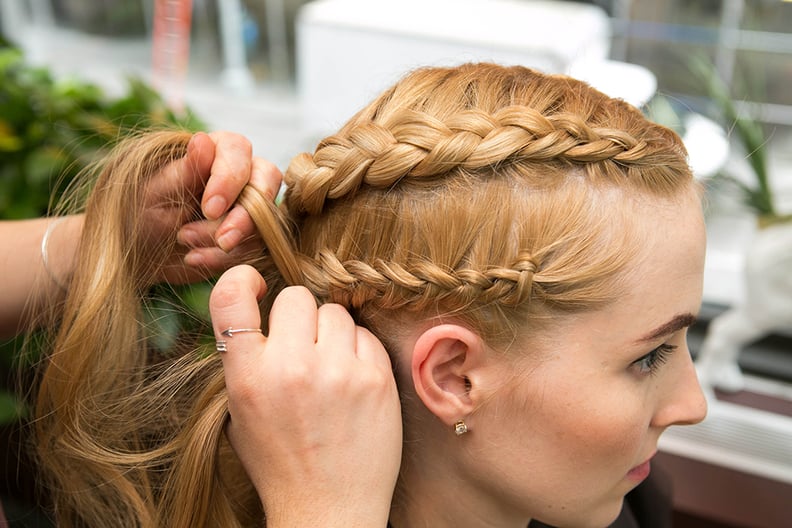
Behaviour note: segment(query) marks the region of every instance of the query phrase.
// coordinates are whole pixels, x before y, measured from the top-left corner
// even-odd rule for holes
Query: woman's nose
[[[680,349],[679,362],[674,369],[669,369],[666,384],[662,389],[664,393],[653,421],[653,426],[665,428],[674,425],[691,425],[701,422],[707,415],[707,401],[700,384],[689,351]]]

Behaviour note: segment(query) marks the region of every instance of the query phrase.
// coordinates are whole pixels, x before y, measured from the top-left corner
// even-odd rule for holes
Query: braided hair
[[[296,156],[285,173],[287,190],[280,206],[251,185],[238,198],[254,220],[267,248],[255,263],[266,277],[271,299],[287,285],[304,284],[320,302],[342,303],[394,353],[393,339],[413,324],[448,316],[474,330],[493,347],[505,347],[520,332],[541,327],[557,315],[585,311],[615,301],[641,241],[629,211],[652,215],[654,207],[620,207],[625,200],[645,205],[682,196],[692,180],[681,141],[673,132],[646,120],[638,110],[567,77],[547,75],[522,67],[470,64],[448,68],[414,70],[354,116],[337,133],[321,141],[313,153]],[[160,131],[127,141],[111,157],[91,192],[75,275],[42,380],[35,420],[39,461],[54,498],[59,526],[175,526],[253,526],[261,521],[260,502],[221,432],[228,415],[221,363],[217,354],[159,353],[150,345],[141,300],[153,277],[152,242],[140,228],[142,189],[159,168],[184,155],[190,134]]]
[[[623,188],[642,194],[672,197],[691,180],[682,144],[675,134],[646,120],[638,110],[568,77],[547,75],[525,68],[476,63],[451,68],[425,68],[412,72],[351,119],[339,132],[321,141],[313,154],[304,153],[294,158],[284,176],[287,187],[283,207],[275,212],[251,193],[241,200],[250,210],[279,215],[277,220],[258,220],[276,269],[270,280],[306,285],[320,301],[338,302],[357,313],[364,324],[377,327],[371,317],[395,310],[422,313],[454,313],[492,340],[508,326],[524,326],[530,315],[586,310],[618,297],[618,276],[636,246],[615,209],[608,216],[608,190]],[[271,225],[292,226],[283,235]]]

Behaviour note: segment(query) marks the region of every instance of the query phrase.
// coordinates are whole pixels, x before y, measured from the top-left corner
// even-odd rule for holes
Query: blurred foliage
[[[762,223],[773,223],[780,220],[775,203],[773,190],[771,186],[768,159],[768,139],[761,123],[739,111],[734,101],[733,91],[725,82],[710,59],[693,54],[689,60],[688,64],[693,76],[704,86],[717,115],[715,117],[732,135],[737,141],[751,170],[753,182],[747,183],[731,174],[727,165],[718,176],[736,186],[739,190],[744,204],[756,213]],[[760,78],[752,75],[736,76],[736,78],[749,80]],[[743,87],[743,91],[756,92],[757,88],[750,89]]]
[[[726,164],[715,177],[736,189],[743,204],[756,215],[760,227],[791,220],[790,215],[780,214],[776,206],[768,159],[769,137],[762,122],[750,115],[750,107],[740,108],[736,101],[743,100],[762,100],[755,96],[764,92],[760,76],[747,71],[735,76],[731,87],[722,78],[712,60],[706,54],[691,54],[684,59],[689,74],[688,78],[705,93],[704,104],[698,104],[694,111],[703,113],[721,125],[729,134],[732,139],[731,146],[739,150],[746,162],[749,170],[748,179],[737,174],[732,164]],[[648,105],[648,114],[651,119],[673,129],[681,135],[685,133],[684,122],[681,116],[691,111],[690,100],[684,101],[663,95],[656,95]]]
[[[48,213],[77,174],[105,153],[115,143],[129,133],[145,128],[169,126],[195,131],[205,129],[205,125],[190,111],[178,115],[169,109],[158,92],[139,79],[129,78],[127,92],[119,97],[108,97],[99,86],[73,78],[67,79],[55,78],[48,68],[29,65],[19,50],[0,41],[0,220],[37,217]],[[34,364],[36,357],[28,357],[30,347],[22,345],[20,338],[0,345],[0,372],[9,373],[0,383],[13,387],[12,374],[18,366]],[[0,424],[15,420],[24,414],[24,407],[13,389],[0,389]],[[151,317],[160,322],[169,321],[162,331],[177,332],[181,325],[164,301],[153,307]],[[195,292],[204,292],[201,296],[187,289],[181,292],[171,289],[170,299],[184,299],[185,295],[195,303],[204,302],[206,287],[194,286]],[[168,344],[167,338],[162,338],[163,347]]]
[[[76,79],[55,79],[47,68],[29,66],[18,49],[3,47],[0,51],[0,219],[15,219],[39,216],[48,211],[51,197],[57,199],[74,176],[125,134],[138,129],[156,126],[176,126],[192,130],[204,129],[204,124],[190,112],[181,117],[167,107],[159,94],[140,79],[128,78],[128,92],[119,98],[108,98],[99,86]]]
[[[178,286],[163,284],[153,286],[148,293],[143,309],[143,317],[149,346],[159,354],[168,355],[173,351],[182,351],[186,348],[193,349],[197,347],[203,349],[209,346],[213,352],[215,342],[213,337],[208,306],[212,284],[209,280],[198,283]]]

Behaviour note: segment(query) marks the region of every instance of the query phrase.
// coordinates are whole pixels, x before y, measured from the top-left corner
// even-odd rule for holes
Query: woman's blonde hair
[[[692,181],[683,144],[672,131],[647,121],[638,110],[565,76],[546,75],[523,67],[471,64],[456,67],[416,69],[353,117],[338,133],[321,141],[314,153],[295,157],[285,174],[286,194],[279,208],[251,186],[239,198],[256,223],[268,250],[256,263],[268,279],[270,299],[289,283],[306,285],[320,302],[340,302],[387,344],[403,326],[437,316],[453,316],[497,347],[514,339],[517,330],[545,327],[554,315],[595,309],[616,299],[638,241],[617,204],[628,197],[668,199],[682,194]],[[189,134],[159,131],[128,141],[109,159],[89,198],[78,266],[42,380],[37,409],[37,450],[55,502],[59,526],[246,526],[261,523],[260,503],[222,434],[228,411],[219,357],[185,348],[184,353],[160,353],[148,344],[142,300],[157,271],[151,266],[172,248],[154,244],[140,227],[144,212],[141,203],[148,179],[167,163],[185,155]]]

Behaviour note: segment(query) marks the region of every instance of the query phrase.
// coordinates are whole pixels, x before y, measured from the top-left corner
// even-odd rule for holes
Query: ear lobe
[[[475,386],[475,371],[484,358],[484,343],[478,335],[464,327],[452,324],[434,326],[419,336],[414,346],[411,365],[413,382],[417,394],[427,408],[449,427],[467,416],[474,410],[475,404],[473,393]]]

